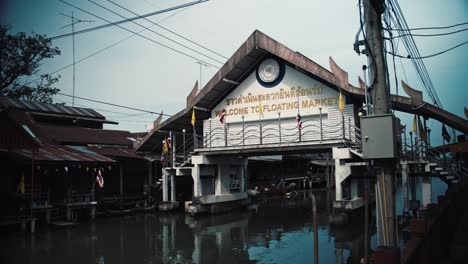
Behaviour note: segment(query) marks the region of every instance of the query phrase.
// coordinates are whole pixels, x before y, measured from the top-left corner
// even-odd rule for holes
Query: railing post
[[[343,112],[342,114],[342,134],[343,132],[342,136],[344,140],[345,138],[345,118]]]
[[[349,132],[349,140],[352,140],[351,125],[351,118],[348,118],[348,122]]]
[[[406,141],[407,141],[406,136],[406,127],[404,127],[403,132],[403,148],[404,156],[408,155],[407,154],[407,150]]]
[[[209,122],[209,131],[208,135],[209,141],[209,146],[211,149],[212,145],[212,139],[213,135],[212,126],[212,120],[210,117]]]
[[[320,116],[320,141],[323,141],[323,127],[322,112],[322,107],[319,107],[320,114],[319,118]]]
[[[186,130],[184,129],[182,129],[183,137],[183,150],[184,162],[186,158],[186,141],[185,136]]]
[[[409,132],[410,138],[410,144],[411,152],[413,160],[415,159],[414,151],[413,140],[413,135],[412,137],[413,132],[411,131]]]
[[[262,124],[260,119],[259,129],[260,127],[260,145],[263,144],[263,134],[262,136],[263,133],[262,128]]]
[[[227,132],[227,124],[224,124],[224,135],[225,143],[225,147],[227,147],[227,141],[228,137]]]
[[[279,130],[278,128],[279,132],[279,142],[281,145],[282,140],[281,135],[281,114],[282,113],[278,112],[278,126]]]
[[[243,115],[242,118],[242,145],[245,145],[245,125],[244,121],[245,117]]]
[[[301,132],[302,128],[301,127],[297,128],[299,129],[299,142],[302,142],[302,133]]]

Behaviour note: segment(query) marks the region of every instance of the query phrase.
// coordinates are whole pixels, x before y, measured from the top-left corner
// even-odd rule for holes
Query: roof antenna
[[[69,15],[62,13],[58,13],[61,15],[67,17],[71,19],[71,23],[60,28],[62,29],[71,26],[72,28],[72,40],[73,46],[72,44],[73,56],[73,86],[72,101],[72,105],[74,108],[75,92],[75,63],[76,65],[75,58],[75,24],[81,23],[84,22],[90,23],[96,21],[88,20],[83,20],[75,18],[73,12],[71,12],[71,15]]]

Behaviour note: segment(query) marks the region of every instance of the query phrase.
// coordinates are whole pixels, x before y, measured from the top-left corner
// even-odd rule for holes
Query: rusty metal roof
[[[93,144],[110,145],[133,146],[135,136],[131,133],[127,131],[112,130],[75,127],[44,125],[40,125],[39,130],[42,135],[48,138],[49,142],[64,144],[69,144],[86,145]]]
[[[117,162],[112,159],[102,155],[96,153],[92,151],[87,151],[74,148],[66,146],[51,144],[43,144],[34,151],[34,160],[39,161],[62,162]],[[33,159],[33,151],[30,149],[14,149],[10,151],[28,159]]]
[[[100,119],[105,120],[105,117],[94,110],[88,108],[74,107],[52,104],[43,103],[34,101],[25,100],[10,98],[11,97],[0,96],[0,108],[12,108],[21,109],[32,112],[38,112],[55,114],[71,116],[82,117],[96,119]]]
[[[139,159],[144,160],[144,158],[136,154],[135,155],[135,150],[131,149],[117,148],[105,147],[99,148],[101,147],[87,147],[89,150],[108,157],[123,158]]]

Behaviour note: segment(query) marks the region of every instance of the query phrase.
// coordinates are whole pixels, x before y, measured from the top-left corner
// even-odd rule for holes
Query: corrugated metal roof
[[[9,98],[11,97],[0,96],[0,108],[15,108],[27,110],[33,112],[41,112],[52,113],[84,117],[100,119],[105,119],[105,117],[94,110],[87,108],[74,107],[58,105],[42,103],[33,101],[17,99]]]
[[[34,155],[34,160],[39,161],[70,162],[116,162],[115,160],[91,151],[81,151],[81,150],[65,146],[58,145],[52,144],[44,144],[35,150]],[[33,154],[31,149],[14,149],[11,151],[28,159],[32,159]]]
[[[64,144],[93,144],[114,145],[133,146],[133,141],[128,138],[134,138],[134,135],[127,131],[96,129],[77,127],[54,126],[50,125],[41,125],[39,129],[42,135],[46,136],[50,142]]]
[[[105,147],[101,148],[97,147],[88,147],[86,148],[90,150],[104,156],[120,158],[126,158],[139,159],[144,160],[144,158],[138,155],[136,155],[134,150],[132,149],[115,148]]]

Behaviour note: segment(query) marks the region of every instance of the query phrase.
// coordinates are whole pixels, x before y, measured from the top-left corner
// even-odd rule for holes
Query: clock
[[[258,82],[264,86],[265,87],[270,88],[275,86],[281,81],[284,76],[284,64],[283,64],[272,58],[268,58],[261,62],[258,67],[256,72]]]

